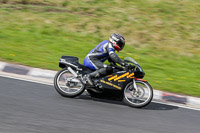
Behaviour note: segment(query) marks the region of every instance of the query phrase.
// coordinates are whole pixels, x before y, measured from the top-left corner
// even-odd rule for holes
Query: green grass
[[[10,0],[5,4],[0,4],[0,60],[15,63],[31,66],[55,70],[59,70],[58,65],[59,58],[63,55],[70,55],[79,57],[81,63],[87,53],[100,42],[107,39],[114,32],[119,32],[125,36],[127,44],[123,51],[118,54],[121,56],[130,56],[137,60],[141,65],[146,73],[145,79],[149,81],[153,88],[166,91],[196,96],[200,96],[200,83],[199,79],[200,71],[200,8],[200,1],[190,0],[169,0],[165,1],[157,0],[112,0],[108,1],[104,0],[78,0],[74,1],[62,0],[28,0],[26,5],[20,4],[21,0]]]

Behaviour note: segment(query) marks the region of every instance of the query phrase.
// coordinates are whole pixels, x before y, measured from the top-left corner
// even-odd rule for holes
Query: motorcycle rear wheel
[[[65,68],[61,70],[55,75],[54,82],[54,86],[56,90],[60,95],[64,97],[68,97],[72,98],[80,95],[84,92],[85,88],[84,84],[77,78],[72,74],[69,72],[67,68]]]
[[[150,84],[146,81],[142,81],[136,80],[136,84],[138,89],[138,91],[137,93],[133,87],[133,82],[128,83],[125,88],[124,91],[124,100],[123,98],[124,103],[132,107],[136,108],[140,108],[146,106],[152,101],[153,95],[153,90]]]

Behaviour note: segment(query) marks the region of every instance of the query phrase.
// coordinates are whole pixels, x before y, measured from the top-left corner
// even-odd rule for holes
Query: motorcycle
[[[58,71],[54,79],[54,86],[57,92],[62,96],[71,98],[76,97],[82,94],[85,90],[89,93],[91,97],[111,99],[122,101],[126,104],[132,107],[139,108],[146,106],[150,103],[153,97],[153,90],[150,84],[145,80],[143,78],[145,74],[143,70],[139,64],[135,60],[130,57],[125,57],[123,61],[130,65],[125,67],[121,67],[116,65],[112,63],[113,73],[109,75],[103,77],[97,78],[93,80],[95,86],[88,85],[86,80],[85,75],[92,72],[89,68],[79,63],[79,58],[71,56],[62,56],[59,62],[59,66],[63,70]]]

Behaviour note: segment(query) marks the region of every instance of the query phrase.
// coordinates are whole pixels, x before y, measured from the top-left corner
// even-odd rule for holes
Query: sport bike
[[[93,80],[95,86],[88,85],[86,81],[85,75],[93,71],[79,63],[79,59],[77,57],[69,56],[62,56],[59,62],[59,66],[63,70],[58,71],[54,79],[54,86],[56,90],[61,96],[68,97],[72,98],[80,95],[86,90],[91,97],[100,98],[112,99],[117,100],[124,101],[124,103],[132,107],[140,108],[145,106],[149,104],[153,97],[153,90],[150,84],[146,80],[142,79],[145,75],[141,67],[135,60],[130,57],[125,57],[123,61],[130,65],[127,65],[124,67],[117,66],[116,64],[112,63],[113,73]]]

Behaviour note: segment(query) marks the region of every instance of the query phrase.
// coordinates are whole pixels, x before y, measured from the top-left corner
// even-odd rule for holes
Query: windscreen
[[[132,58],[130,57],[126,57],[123,59],[131,62],[135,64],[136,64],[140,65]]]
[[[125,61],[129,61],[133,64],[138,68],[140,72],[143,72],[143,69],[141,67],[133,58],[129,57],[125,57],[124,60]]]

